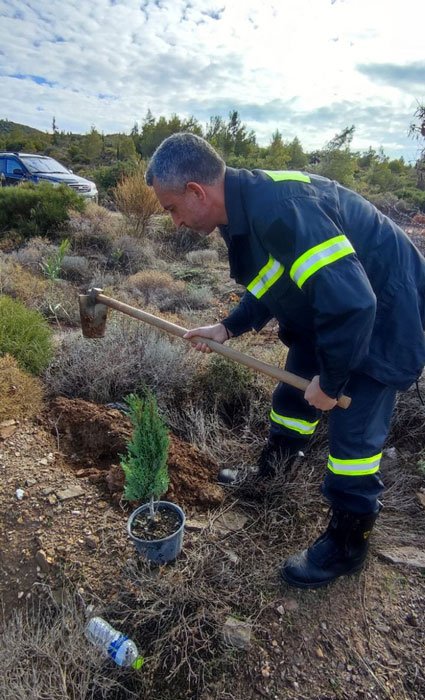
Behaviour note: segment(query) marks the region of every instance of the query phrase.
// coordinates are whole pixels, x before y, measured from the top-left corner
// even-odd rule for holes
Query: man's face
[[[201,233],[211,233],[216,226],[216,222],[212,221],[211,210],[208,196],[204,188],[196,183],[188,183],[183,192],[176,192],[172,190],[167,190],[160,187],[158,182],[154,181],[153,188],[161,205],[171,216],[176,227],[184,226]]]

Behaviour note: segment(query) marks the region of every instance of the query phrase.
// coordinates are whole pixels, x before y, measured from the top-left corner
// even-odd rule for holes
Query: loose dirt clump
[[[53,429],[58,435],[62,450],[68,453],[68,457],[77,465],[77,477],[88,477],[90,481],[105,485],[112,496],[112,500],[117,504],[121,500],[124,484],[124,473],[119,464],[120,455],[125,453],[127,443],[132,433],[132,426],[128,417],[115,408],[109,408],[78,399],[68,399],[61,397],[51,402],[49,418]],[[219,465],[195,447],[183,441],[171,434],[168,463],[170,480],[169,488],[164,498],[172,501],[183,507],[192,506],[197,510],[220,504],[223,500],[223,490],[216,482]]]

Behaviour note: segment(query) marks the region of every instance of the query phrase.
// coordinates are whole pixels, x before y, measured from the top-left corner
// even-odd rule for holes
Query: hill
[[[9,135],[15,131],[19,131],[24,134],[28,136],[38,136],[43,135],[46,133],[32,127],[11,121],[7,119],[0,119],[0,135]]]

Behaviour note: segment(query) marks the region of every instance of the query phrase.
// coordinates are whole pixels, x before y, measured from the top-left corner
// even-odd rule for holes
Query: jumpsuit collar
[[[249,234],[249,227],[245,212],[241,193],[240,178],[240,171],[237,169],[226,167],[224,185],[225,205],[228,221],[228,225],[219,227],[221,234],[227,243],[231,237],[239,236]]]

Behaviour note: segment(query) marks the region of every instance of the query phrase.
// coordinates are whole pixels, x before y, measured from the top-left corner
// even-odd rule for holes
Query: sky
[[[407,135],[417,107],[425,102],[425,46],[423,0],[93,0],[0,0],[0,117],[51,132],[53,115],[59,130],[87,133],[93,124],[101,133],[129,132],[136,122],[140,125],[149,108],[154,116],[195,116],[204,127],[214,114],[227,118],[230,110],[237,110],[243,123],[255,131],[259,144],[266,146],[277,128],[287,142],[298,136],[305,150],[319,149],[347,126],[356,126],[351,148],[362,151],[382,148],[387,156],[415,162],[421,144]]]

